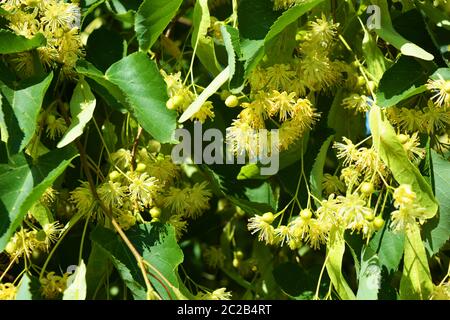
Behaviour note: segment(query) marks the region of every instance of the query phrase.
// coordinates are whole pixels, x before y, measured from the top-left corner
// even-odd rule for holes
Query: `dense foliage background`
[[[450,1],[446,0],[125,0],[0,0],[0,299],[450,299],[449,241],[450,233],[449,163],[450,85]],[[278,129],[279,141],[271,130],[268,141],[276,146],[271,155],[279,157],[280,172],[269,176],[261,175],[262,163],[247,160],[245,164],[182,164],[172,161],[172,150],[176,145],[175,128],[186,128],[195,137],[194,121],[221,131],[234,154],[258,155],[257,130]]]

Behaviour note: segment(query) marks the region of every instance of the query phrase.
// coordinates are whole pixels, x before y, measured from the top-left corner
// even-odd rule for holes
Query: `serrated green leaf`
[[[63,300],[85,300],[86,298],[87,287],[86,282],[86,267],[83,260],[81,260],[80,265],[76,269],[75,273],[68,278],[67,281],[68,286],[67,287],[63,294]]]
[[[173,0],[169,1],[165,0],[144,0],[140,6],[135,16],[135,30],[139,44],[140,49],[145,52],[149,50],[161,34],[172,19],[176,14],[183,0]]]
[[[230,26],[222,26],[221,29],[223,39],[228,56],[228,65],[230,69],[229,81],[230,85],[230,89],[232,93],[237,93],[242,91],[244,83],[244,64],[241,60],[241,56],[242,54],[240,46],[239,30]]]
[[[428,78],[434,70],[427,70],[420,62],[413,58],[409,57],[401,57],[392,67],[385,72],[381,80],[377,93],[377,103],[379,106],[387,108],[395,105],[402,101],[426,91],[427,90],[426,85]]]
[[[133,114],[141,126],[156,139],[162,143],[174,143],[173,137],[176,126],[176,112],[172,110],[167,109],[166,104],[168,97],[165,83],[155,63],[148,58],[145,53],[137,52],[126,57],[112,65],[107,71],[105,78],[120,88],[126,96]]]
[[[44,35],[40,33],[36,34],[33,38],[29,39],[23,36],[18,35],[11,31],[3,29],[0,29],[0,54],[6,54],[17,53],[30,50],[46,45],[46,39]]]
[[[430,61],[434,59],[433,55],[415,44],[409,41],[399,34],[393,27],[388,7],[388,4],[386,0],[373,0],[370,2],[374,5],[377,5],[380,9],[381,28],[377,28],[375,29],[377,33],[382,39],[391,44],[399,50],[400,50],[403,55],[415,57],[423,60]]]
[[[322,195],[323,185],[322,187],[323,179],[323,171],[325,163],[328,150],[330,146],[334,139],[334,134],[333,136],[328,137],[326,141],[324,142],[314,163],[311,172],[310,177],[311,193],[318,199],[322,199]]]
[[[443,157],[433,150],[432,149],[431,155],[436,198],[439,204],[439,212],[437,216],[427,222],[423,227],[424,240],[426,248],[431,255],[438,253],[441,248],[450,239],[450,193],[448,192],[448,188],[450,173],[450,161],[448,160],[450,154],[446,153],[446,158]]]
[[[96,104],[96,100],[87,82],[83,79],[78,82],[78,83],[74,90],[70,103],[70,111],[72,120],[71,124],[64,135],[61,140],[57,145],[58,149],[64,147],[82,135],[84,128],[87,124],[92,118]]]
[[[429,267],[425,250],[422,240],[419,226],[416,224],[412,224],[405,232],[404,263],[403,273],[400,284],[400,298],[403,300],[426,300],[430,298],[434,288]]]
[[[3,111],[5,115],[5,120],[8,132],[8,148],[11,155],[16,154],[23,150],[31,140],[35,133],[38,117],[44,98],[46,92],[53,78],[53,73],[50,73],[47,77],[40,82],[22,89],[14,90],[0,82],[0,90],[3,94],[5,98],[3,102]]]
[[[34,162],[28,157],[22,154],[18,154],[12,157],[9,164],[4,164],[0,165],[0,252],[3,251],[10,238],[20,224],[27,213],[28,209],[39,199],[44,192],[64,171],[69,164],[77,155],[73,148],[64,148],[55,150],[39,158]]]
[[[16,297],[15,295],[15,300],[37,300],[41,299],[40,291],[40,287],[41,285],[38,278],[27,273],[25,273],[20,281],[20,283],[17,288]]]
[[[382,231],[377,232],[368,245],[378,254],[380,265],[386,267],[388,272],[397,271],[403,256],[404,244],[404,233],[395,233],[386,226]]]
[[[370,127],[372,131],[373,139],[373,143],[381,159],[391,171],[396,181],[400,184],[406,184],[411,186],[413,191],[417,194],[417,204],[426,210],[422,218],[431,219],[436,215],[438,209],[438,205],[434,196],[432,189],[420,172],[418,168],[411,163],[401,143],[398,138],[394,129],[387,119],[385,115],[379,107],[374,105],[370,112]]]
[[[360,272],[358,276],[359,284],[357,294],[357,300],[377,300],[381,281],[381,269],[378,256],[370,247],[366,247],[362,254],[361,261],[361,267]]]
[[[183,253],[177,244],[173,227],[157,223],[143,224],[129,229],[126,233],[129,239],[145,260],[155,267],[166,280],[162,279],[150,269],[148,276],[153,286],[163,299],[173,299],[177,298],[177,294],[174,290],[179,288],[177,273],[177,269],[179,265],[183,260]],[[135,299],[144,300],[147,296],[145,283],[141,272],[134,257],[120,238],[112,231],[99,226],[91,232],[91,239],[103,250],[108,254],[122,278],[134,295]]]
[[[333,285],[339,296],[343,300],[355,300],[355,296],[353,292],[349,286],[342,273],[342,263],[344,255],[345,249],[344,230],[336,227],[333,227],[330,233],[327,243],[327,250],[326,269]]]

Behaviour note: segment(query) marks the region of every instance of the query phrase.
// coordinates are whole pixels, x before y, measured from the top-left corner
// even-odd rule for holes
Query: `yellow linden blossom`
[[[37,49],[40,58],[44,65],[51,68],[61,65],[63,74],[67,76],[72,76],[74,67],[79,57],[84,55],[79,31],[81,18],[81,12],[78,5],[60,0],[34,1],[10,1],[5,1],[4,8],[14,12],[14,14],[4,16],[9,20],[9,27],[17,34],[30,38],[34,37],[38,33],[43,34],[47,41],[47,45]],[[29,70],[29,63],[32,62],[32,56],[27,54],[12,55],[11,61],[22,69]]]
[[[392,212],[391,217],[391,228],[395,231],[402,231],[409,227],[410,225],[415,224],[417,219],[422,220],[422,215],[426,210],[420,207],[416,202],[417,195],[412,189],[410,185],[400,185],[394,192],[393,196],[395,201],[394,205],[398,210]]]
[[[444,80],[440,75],[440,79],[436,80],[429,80],[429,81],[427,85],[428,90],[429,90],[436,94],[431,99],[435,101],[435,102],[437,106],[447,108],[450,104],[450,80]]]
[[[15,285],[11,283],[0,283],[0,300],[15,300],[15,298],[17,291],[17,287],[13,286]]]
[[[264,242],[267,244],[273,244],[275,239],[275,230],[272,224],[274,220],[274,215],[271,213],[265,213],[263,216],[257,215],[249,219],[248,230],[253,234],[258,233],[258,240]]]
[[[136,224],[137,221],[135,215],[130,211],[119,210],[115,211],[113,209],[113,211],[120,226],[123,230],[127,230]]]
[[[60,276],[56,276],[54,272],[49,272],[46,277],[40,280],[41,286],[41,291],[44,298],[51,299],[55,299],[63,293],[67,286],[67,279],[69,274],[65,273],[62,277]]]
[[[343,105],[345,109],[353,110],[356,113],[363,113],[365,114],[368,110],[369,112],[369,105],[367,102],[368,97],[364,95],[354,94],[349,97],[345,98],[342,102],[342,106]]]
[[[182,189],[173,187],[170,188],[169,193],[165,195],[164,200],[164,206],[169,209],[175,214],[181,215],[186,217],[195,218],[199,217],[205,210],[209,208],[209,199],[212,195],[210,191],[206,189],[207,185],[206,181],[201,183],[197,183],[192,187],[186,187]]]
[[[176,214],[174,215],[172,215],[167,222],[168,223],[174,227],[175,231],[175,235],[177,240],[180,240],[183,235],[187,230],[187,222],[182,215]]]
[[[226,292],[226,288],[221,288],[216,290],[215,290],[212,292],[201,293],[197,294],[196,299],[197,300],[230,300],[232,296],[233,295],[229,292]]]
[[[131,182],[129,186],[129,192],[130,198],[132,202],[137,202],[144,207],[148,207],[152,206],[155,197],[160,188],[158,180],[154,177],[150,177],[147,173],[140,174],[136,173],[131,176]]]
[[[166,184],[170,184],[176,180],[180,175],[180,168],[174,164],[170,156],[164,156],[160,155],[162,156],[158,156],[156,160],[147,163],[147,172],[152,176],[159,180],[162,183]]]
[[[204,249],[203,256],[208,266],[212,268],[213,269],[217,269],[218,267],[222,267],[226,258],[221,249],[222,248],[216,247],[212,247],[212,246]]]
[[[36,239],[36,231],[26,231],[25,229],[21,229],[15,233],[8,243],[5,248],[5,252],[9,254],[13,260],[18,258],[22,256],[30,257],[32,252],[36,247],[37,242]]]
[[[191,120],[199,121],[199,122],[203,124],[208,118],[213,119],[215,115],[213,111],[213,106],[211,101],[207,101],[201,106],[200,110],[195,113],[191,118]]]

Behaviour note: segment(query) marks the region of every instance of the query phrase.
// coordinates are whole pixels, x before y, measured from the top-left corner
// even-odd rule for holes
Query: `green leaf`
[[[191,45],[194,49],[197,56],[202,64],[213,76],[217,76],[221,72],[221,67],[217,60],[215,52],[214,41],[211,37],[207,36],[208,29],[211,23],[210,15],[208,5],[208,0],[197,0],[195,6],[193,16],[193,33],[191,39]]]
[[[18,35],[11,31],[3,29],[0,29],[0,54],[6,54],[17,53],[30,50],[46,45],[46,39],[44,35],[40,33],[36,34],[33,38],[29,39],[23,36]]]
[[[327,251],[326,268],[329,276],[333,285],[339,296],[343,300],[355,300],[355,296],[353,292],[344,278],[342,272],[342,262],[345,250],[344,230],[336,227],[333,227],[330,233],[327,244]]]
[[[61,140],[57,145],[58,148],[62,148],[72,142],[83,134],[84,127],[86,126],[88,122],[92,119],[94,111],[96,105],[96,101],[95,97],[92,93],[88,84],[83,78],[78,83],[74,90],[70,103],[70,110],[72,121],[70,126],[64,135]]]
[[[411,163],[401,143],[398,138],[394,129],[387,119],[385,115],[379,107],[374,105],[370,112],[370,125],[372,132],[374,146],[383,161],[391,171],[396,181],[400,184],[407,184],[411,186],[413,191],[417,194],[417,204],[426,210],[422,218],[431,219],[436,215],[438,209],[438,205],[434,196],[432,189],[420,172],[418,168]]]
[[[132,228],[126,232],[129,239],[144,259],[158,270],[158,274],[149,268],[149,278],[156,291],[165,299],[174,299],[178,296],[176,291],[179,287],[177,273],[177,269],[183,260],[183,253],[177,244],[173,227],[158,223],[144,224]],[[144,279],[135,259],[129,250],[120,238],[112,231],[99,226],[91,232],[91,238],[104,252],[108,254],[122,278],[132,292],[136,299],[146,299],[147,294]],[[162,274],[165,279],[161,279]]]
[[[404,242],[404,233],[395,233],[389,229],[386,225],[382,231],[377,232],[368,245],[378,254],[380,265],[386,267],[388,272],[397,271],[400,263],[403,256]]]
[[[443,11],[439,8],[437,8],[432,4],[434,3],[423,2],[416,0],[414,1],[415,5],[423,11],[425,16],[431,20],[436,26],[445,28],[450,31],[450,19],[448,15]]]
[[[169,1],[165,0],[144,0],[137,11],[135,18],[135,30],[139,44],[140,49],[145,52],[149,50],[161,34],[172,19],[176,14],[183,0],[173,0]]]
[[[3,103],[3,111],[5,115],[6,125],[8,129],[9,136],[8,141],[8,147],[11,154],[16,154],[23,150],[30,141],[35,133],[38,117],[43,101],[46,92],[53,78],[53,73],[50,73],[45,79],[38,83],[27,87],[23,89],[15,90],[11,89],[0,81],[0,90],[6,99]]]
[[[324,142],[314,163],[311,171],[310,178],[311,191],[314,196],[319,199],[322,199],[322,194],[323,186],[322,188],[323,178],[323,171],[327,155],[328,150],[330,146],[334,139],[334,135],[332,135]]]
[[[52,213],[48,207],[40,202],[37,202],[30,208],[29,213],[35,219],[36,219],[42,228],[46,225],[50,223],[54,222],[54,217],[53,219]]]
[[[239,30],[230,26],[222,26],[221,28],[223,39],[228,56],[228,65],[230,69],[229,79],[230,85],[230,89],[232,93],[237,93],[242,91],[244,83],[244,64],[241,60],[241,56],[242,54],[240,46]]]
[[[379,106],[387,108],[395,105],[402,101],[421,93],[425,92],[427,90],[426,85],[429,75],[435,70],[428,70],[424,68],[423,62],[410,57],[401,57],[392,67],[385,72],[380,82],[377,94],[377,103]]]
[[[81,260],[80,264],[77,268],[74,274],[69,277],[67,281],[68,286],[67,287],[63,294],[63,300],[85,300],[86,298],[87,287],[86,282],[86,267],[83,260]]]
[[[18,284],[15,300],[38,300],[42,299],[40,289],[41,291],[41,285],[39,279],[36,277],[27,273],[25,273],[20,281],[19,286]]]
[[[21,153],[11,157],[9,164],[0,165],[0,252],[3,251],[10,238],[16,230],[31,207],[63,172],[70,163],[77,155],[73,148],[64,148],[55,150],[39,158],[34,162],[29,158]]]
[[[424,246],[422,240],[419,226],[416,224],[412,224],[405,232],[404,263],[403,273],[400,284],[400,298],[403,300],[428,300],[432,293],[434,288]]]
[[[166,103],[168,97],[165,83],[155,63],[149,59],[143,52],[137,52],[126,57],[111,66],[107,71],[105,77],[110,81],[121,89],[129,101],[132,112],[136,119],[142,127],[156,139],[162,143],[174,143],[173,135],[176,127],[176,112],[172,110],[167,110]]]
[[[117,31],[109,29],[104,25],[98,29],[95,29],[89,36],[86,46],[86,60],[92,63],[99,68],[103,72],[107,70],[112,64],[120,60],[123,56],[124,47],[123,38]]]
[[[307,2],[299,4],[287,10],[280,16],[278,12],[273,11],[273,3],[268,0],[243,0],[240,4],[238,13],[239,19],[239,28],[241,35],[244,39],[242,43],[243,60],[245,61],[245,75],[248,76],[251,71],[260,61],[264,56],[265,49],[270,48],[270,43],[289,26],[294,23],[302,16],[325,0],[311,0]]]
[[[86,268],[87,299],[95,299],[98,291],[100,287],[104,282],[105,278],[109,276],[112,270],[112,265],[109,258],[108,254],[103,250],[94,242],[89,256],[88,261]]]
[[[434,56],[420,47],[401,36],[393,27],[388,7],[388,4],[386,0],[371,0],[372,4],[378,6],[381,10],[380,14],[381,24],[381,28],[375,29],[377,33],[382,39],[391,44],[399,50],[400,50],[403,55],[415,57],[423,60],[430,61],[434,60]]]
[[[239,29],[243,38],[253,40],[261,40],[265,38],[269,32],[271,27],[280,15],[280,13],[273,10],[273,2],[270,0],[243,0],[239,2],[238,15]]]
[[[363,52],[366,62],[367,66],[367,70],[372,77],[374,81],[379,82],[383,76],[388,66],[388,62],[381,50],[378,46],[377,42],[371,34],[367,31],[364,26],[364,36],[362,44],[362,48]]]
[[[311,292],[315,291],[315,284],[312,280],[311,277],[305,269],[294,263],[290,262],[286,262],[276,267],[273,271],[273,275],[277,283],[285,293],[292,297],[298,297],[307,291]]]
[[[80,60],[76,66],[76,70],[79,74],[83,75],[88,78],[93,80],[98,86],[97,88],[93,87],[96,92],[107,101],[108,101],[111,106],[114,106],[118,109],[129,108],[129,105],[123,91],[116,85],[107,79],[104,74],[93,65],[85,60]]]
[[[450,162],[448,158],[450,155],[447,152],[446,159],[431,149],[431,155],[436,198],[439,204],[439,214],[435,217],[427,222],[423,227],[424,240],[426,248],[431,255],[438,253],[441,248],[450,239],[450,194],[448,191],[448,182],[450,175]]]
[[[262,182],[259,186],[252,188],[245,188],[245,194],[249,200],[254,203],[258,203],[265,204],[269,205],[272,209],[276,211],[278,206],[278,198],[271,185],[267,182]]]
[[[265,37],[265,43],[266,43],[275,38],[279,34],[287,27],[291,24],[295,22],[302,16],[324,1],[325,0],[309,0],[309,1],[298,4],[284,12],[274,23]]]
[[[357,300],[377,300],[381,281],[381,269],[379,259],[376,253],[370,247],[366,247],[362,254],[361,263],[361,267],[359,275],[358,274],[359,285],[357,293]]]
[[[23,276],[17,289],[15,300],[33,300],[33,297],[31,291],[31,280],[27,273],[26,272]]]

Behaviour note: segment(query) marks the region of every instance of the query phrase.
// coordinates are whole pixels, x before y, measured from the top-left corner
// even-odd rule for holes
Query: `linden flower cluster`
[[[170,157],[158,152],[160,147],[154,148],[155,141],[150,141],[147,147],[139,148],[135,156],[136,166],[132,168],[133,155],[130,150],[120,149],[111,155],[112,166],[107,179],[96,188],[100,200],[107,208],[111,208],[113,214],[122,228],[126,230],[139,222],[145,222],[142,214],[147,211],[155,221],[162,220],[174,226],[178,239],[186,231],[187,223],[186,218],[194,219],[199,217],[203,212],[209,208],[209,200],[212,194],[207,188],[207,183],[197,183],[192,186],[183,185],[180,167],[173,163]],[[95,199],[87,182],[82,182],[80,186],[71,192],[71,201],[75,206],[77,211],[100,222],[105,220],[105,216],[98,203]],[[163,214],[163,209],[168,210]]]
[[[313,93],[328,89],[338,84],[352,87],[354,80],[348,66],[344,62],[331,59],[332,51],[337,32],[338,24],[333,24],[323,16],[314,21],[310,22],[306,31],[300,31],[297,37],[299,44],[298,50],[300,54],[288,63],[278,63],[266,67],[258,66],[251,74],[249,80],[251,88],[250,101],[239,104],[243,109],[227,131],[227,141],[232,147],[236,155],[245,152],[253,156],[259,152],[256,147],[262,145],[258,140],[258,131],[266,128],[266,121],[274,122],[279,124],[279,151],[286,150],[312,128],[319,118],[319,114],[313,106],[309,98]],[[227,106],[232,107],[239,105],[238,97],[228,96],[225,102]],[[349,75],[344,83],[344,72]]]
[[[18,261],[20,257],[29,258],[34,251],[41,251],[48,252],[52,244],[56,242],[59,238],[64,226],[57,221],[52,221],[48,218],[42,219],[42,215],[51,216],[52,210],[56,195],[56,193],[50,186],[35,204],[31,208],[28,213],[27,220],[27,224],[28,228],[20,228],[11,238],[5,248],[5,252],[10,256],[12,261]],[[38,222],[40,227],[36,226],[34,222]]]
[[[49,272],[45,278],[40,279],[41,289],[42,296],[48,299],[56,299],[64,292],[67,287],[67,281],[69,274],[65,273],[63,276],[59,276],[55,275],[55,272]]]
[[[52,243],[57,241],[63,228],[58,222],[52,222],[54,223],[45,224],[42,229],[22,229],[14,234],[6,246],[5,252],[9,254],[12,260],[17,260],[21,257],[30,258],[31,255],[35,250],[40,251],[48,251]]]
[[[47,41],[46,45],[37,49],[40,59],[46,67],[53,68],[61,65],[63,74],[70,76],[79,57],[83,55],[82,46],[79,33],[81,15],[79,5],[72,3],[68,3],[62,0],[1,0],[0,3],[3,4],[3,8],[11,13],[4,17],[9,20],[9,28],[17,34],[30,39],[40,33],[44,35]],[[24,52],[12,56],[10,61],[14,64],[17,70],[26,74],[32,74],[34,70],[33,57],[31,52]]]
[[[191,91],[189,87],[184,84],[181,79],[181,72],[174,74],[167,74],[164,70],[160,70],[161,73],[166,83],[167,87],[167,91],[169,98],[166,104],[167,108],[171,110],[176,110],[180,115],[194,102],[196,98],[196,94]],[[191,118],[192,121],[198,121],[204,123],[208,118],[213,119],[214,115],[212,102],[206,101],[202,106]]]
[[[338,159],[342,159],[344,168],[342,169],[340,178],[350,190],[355,186],[360,185],[364,182],[371,183],[376,185],[380,182],[382,178],[387,178],[390,174],[389,170],[379,157],[377,152],[373,146],[371,148],[356,146],[350,139],[343,137],[343,143],[339,142],[334,143],[334,147],[337,151],[337,155]],[[411,134],[413,135],[403,134],[397,135],[407,155],[412,162],[417,163],[425,158],[425,149],[421,148],[418,133]],[[338,190],[342,185],[336,184]]]
[[[391,122],[403,130],[409,132],[418,132],[433,135],[439,134],[450,126],[450,108],[437,106],[432,102],[430,101],[427,107],[423,109],[416,108],[394,107],[387,109],[387,114]]]
[[[416,223],[417,218],[423,223],[423,215],[426,209],[420,207],[416,202],[417,195],[412,189],[410,185],[400,185],[394,192],[393,196],[395,201],[394,204],[397,210],[391,213],[391,228],[396,232],[403,231],[410,226]]]
[[[364,238],[369,239],[374,232],[383,226],[384,221],[380,216],[376,216],[373,209],[369,205],[363,196],[356,193],[350,195],[337,197],[333,194],[328,199],[321,201],[319,208],[314,212],[309,208],[302,210],[298,216],[292,218],[290,222],[286,225],[279,224],[276,228],[272,225],[278,216],[271,213],[267,213],[261,216],[256,216],[249,219],[248,229],[254,234],[258,233],[258,239],[266,244],[283,246],[287,244],[293,250],[300,247],[302,243],[306,243],[315,249],[319,249],[321,245],[326,243],[332,228],[342,228],[362,234]]]

